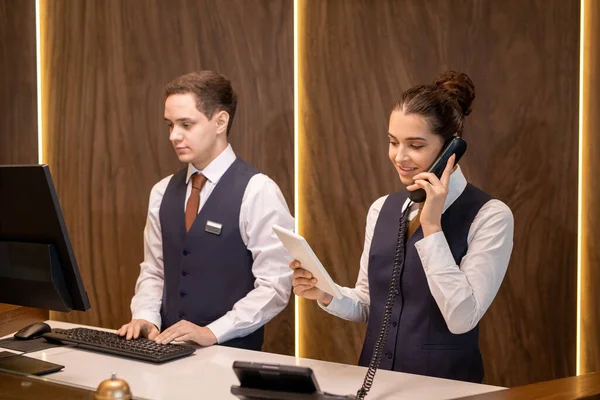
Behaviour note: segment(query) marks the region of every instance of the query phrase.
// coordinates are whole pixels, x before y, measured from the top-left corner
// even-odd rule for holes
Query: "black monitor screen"
[[[89,300],[80,276],[48,165],[19,165],[17,166],[0,166],[0,302],[60,311],[80,310],[85,311],[90,308]]]

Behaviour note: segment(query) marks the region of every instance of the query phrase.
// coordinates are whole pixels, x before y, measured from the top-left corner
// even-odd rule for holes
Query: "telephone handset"
[[[435,174],[440,179],[449,159],[453,154],[457,154],[454,163],[456,165],[465,152],[467,147],[466,141],[460,137],[453,137],[445,146],[438,157],[428,171]],[[425,201],[426,197],[426,193],[424,189],[419,188],[419,189],[409,192],[409,199],[416,203],[421,203]]]

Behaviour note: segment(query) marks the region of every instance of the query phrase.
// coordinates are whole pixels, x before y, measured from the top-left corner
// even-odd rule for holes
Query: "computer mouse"
[[[51,328],[48,324],[41,322],[37,322],[23,328],[14,334],[14,338],[22,340],[29,340],[34,339],[39,337],[45,333],[51,332]]]

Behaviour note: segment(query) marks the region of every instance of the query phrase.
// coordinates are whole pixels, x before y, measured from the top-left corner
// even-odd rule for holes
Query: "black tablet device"
[[[0,370],[4,370],[18,372],[38,376],[56,372],[64,368],[64,366],[57,364],[40,360],[22,355],[18,355],[2,357],[0,352]]]
[[[270,364],[251,362],[235,361],[233,365],[233,369],[240,382],[240,387],[283,392],[300,393],[304,393],[308,394],[318,392],[320,389],[311,368],[276,364]]]

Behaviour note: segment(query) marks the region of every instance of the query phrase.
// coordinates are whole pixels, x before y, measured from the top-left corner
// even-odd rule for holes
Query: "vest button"
[[[187,251],[185,248],[183,251],[183,255],[186,256],[191,253],[188,252],[190,251]]]
[[[184,314],[186,313],[180,312],[179,313],[179,318],[185,318],[186,315]]]
[[[182,298],[186,296],[186,293],[182,291],[181,293],[180,291],[180,297],[182,297]]]
[[[392,327],[396,327],[397,326],[397,322],[395,321],[392,322]]]
[[[388,359],[391,359],[393,355],[391,351],[388,351],[386,354],[386,355]]]
[[[188,275],[188,271],[187,270],[183,270],[181,273],[182,276],[186,276]]]

